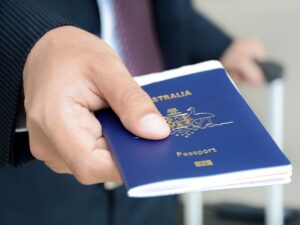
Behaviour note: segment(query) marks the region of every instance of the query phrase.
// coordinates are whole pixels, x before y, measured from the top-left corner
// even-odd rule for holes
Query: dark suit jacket
[[[73,224],[98,224],[100,220],[104,224],[157,224],[159,219],[159,224],[173,224],[175,205],[174,197],[143,200],[129,200],[125,197],[124,189],[119,189],[114,192],[107,192],[99,185],[84,187],[78,184],[73,178],[66,175],[57,175],[49,171],[38,162],[32,162],[16,169],[8,168],[0,170],[0,225],[25,224]],[[56,27],[68,24],[76,24],[86,30],[96,34],[101,33],[98,13],[95,0],[0,0],[0,166],[17,166],[32,159],[29,149],[27,134],[14,134],[18,105],[22,105],[22,73],[25,60],[33,45],[48,31]],[[229,37],[213,24],[193,10],[188,0],[153,0],[152,4],[158,38],[166,69],[177,67],[210,59],[218,59],[222,53],[231,41]],[[47,12],[35,7],[37,3],[52,12]],[[135,217],[129,216],[133,206],[134,211],[140,210]],[[118,200],[119,204],[113,205],[114,200]],[[148,216],[158,214],[158,217]]]
[[[94,33],[100,33],[99,17],[95,0],[20,0],[22,3],[12,0],[0,0],[0,77],[1,81],[0,96],[0,165],[17,165],[32,158],[27,148],[16,149],[20,144],[18,136],[18,143],[14,141],[14,130],[18,104],[21,104],[20,99],[20,95],[22,91],[22,72],[24,63],[28,53],[36,41],[49,30],[55,27],[74,23],[87,30]],[[224,50],[230,44],[230,38],[217,27],[206,19],[195,12],[192,8],[189,0],[152,0],[153,12],[159,41],[166,69],[177,67],[210,59],[218,59]],[[32,5],[38,4],[65,18],[63,18],[47,12],[43,12],[39,9],[32,9],[22,2],[27,2]]]

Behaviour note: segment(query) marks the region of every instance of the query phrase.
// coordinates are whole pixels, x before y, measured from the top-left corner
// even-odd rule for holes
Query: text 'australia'
[[[170,100],[184,97],[191,96],[192,94],[192,92],[188,90],[184,90],[186,91],[182,91],[168,94],[152,97],[152,101],[155,102]]]

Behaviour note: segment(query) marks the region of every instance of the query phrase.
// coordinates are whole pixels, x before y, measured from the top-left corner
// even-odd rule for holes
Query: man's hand
[[[127,70],[112,50],[97,37],[75,27],[65,26],[50,31],[38,41],[28,56],[24,70],[24,85],[25,107],[30,140],[30,147],[33,155],[38,159],[44,161],[46,165],[56,172],[73,174],[82,184],[91,184],[109,181],[119,181],[120,177],[105,140],[102,135],[101,125],[92,112],[110,106],[117,113],[125,127],[134,134],[144,138],[153,139],[162,139],[168,136],[170,131],[168,126],[158,111],[150,98],[137,84],[131,77]]]
[[[224,53],[220,59],[222,63],[229,73],[235,82],[240,83],[247,82],[254,86],[259,86],[263,83],[264,79],[263,74],[261,70],[255,61],[264,61],[266,57],[266,53],[262,43],[258,40],[252,39],[237,39],[232,43]]]

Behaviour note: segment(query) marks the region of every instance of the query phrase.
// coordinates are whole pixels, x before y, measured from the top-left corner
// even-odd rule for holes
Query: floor
[[[223,208],[222,205],[205,205],[204,210],[204,224],[207,225],[241,225],[264,225],[263,209],[261,208],[257,209],[253,209],[252,213],[250,215],[246,215],[242,216],[238,213],[234,214],[234,210],[233,212],[229,210],[224,210],[224,206]],[[293,213],[293,216],[289,217],[286,217],[287,219],[285,223],[287,225],[299,225],[300,223],[300,211],[298,211]],[[255,215],[254,217],[252,214],[253,212]]]

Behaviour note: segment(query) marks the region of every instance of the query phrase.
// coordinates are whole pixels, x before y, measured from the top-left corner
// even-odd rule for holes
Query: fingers
[[[85,148],[79,147],[77,150],[77,154],[72,157],[68,160],[68,165],[73,174],[80,183],[88,185],[97,183],[101,183],[109,181],[121,181],[121,178],[115,164],[109,151],[105,149],[94,149],[91,151],[87,152]],[[80,156],[80,158],[77,157]]]
[[[101,137],[101,128],[100,124],[91,112],[82,106],[78,105],[79,106],[65,106],[69,108],[65,113],[61,114],[52,125],[55,129],[56,133],[51,138],[53,143],[55,143],[55,149],[59,149],[61,157],[66,166],[65,166],[60,163],[52,163],[47,161],[47,164],[52,170],[60,172],[69,172],[73,174],[80,183],[87,184],[101,183],[108,181],[120,181],[120,177],[114,161],[108,149],[107,143],[103,137]]]
[[[60,160],[56,161],[45,161],[45,165],[55,172],[61,174],[73,174],[80,183],[88,185],[97,183],[108,182],[106,181],[115,182],[120,182],[121,178],[119,173],[114,164],[110,154],[107,149],[98,149],[92,152],[93,162],[95,159],[100,163],[99,166],[86,166],[88,165],[83,166],[78,164],[70,169],[64,162]],[[97,160],[97,158],[100,159],[101,160]]]
[[[74,175],[78,181],[84,184],[91,184],[100,183],[108,181],[120,181],[121,179],[104,137],[102,137],[101,126],[99,122],[90,111],[80,105],[71,107],[66,105],[67,110],[52,119],[50,124],[45,128],[49,133],[45,134],[42,130],[40,126],[34,125],[37,124],[30,119],[28,121],[28,126],[30,137],[30,143],[32,154],[38,159],[44,161],[47,166],[56,173],[65,173]]]
[[[257,87],[261,85],[264,81],[264,75],[262,71],[256,63],[252,61],[246,60],[244,61],[243,61],[238,72],[239,72],[241,77],[242,77],[250,83],[250,85]]]
[[[105,149],[109,150],[110,149],[107,143],[107,142],[104,137],[101,137],[96,140],[96,144],[97,148],[101,149]]]
[[[109,79],[97,80],[96,83],[103,94],[108,103],[117,114],[126,128],[134,134],[147,139],[162,139],[168,136],[170,132],[170,130],[164,119],[158,111],[151,99],[131,77],[126,69],[120,65],[116,65],[115,70],[112,74],[105,74],[111,78]]]
[[[229,71],[228,69],[228,74],[229,72],[230,76],[235,83],[235,84],[239,85],[243,83],[245,80],[245,78],[244,77],[239,75],[236,71]]]
[[[266,58],[266,51],[264,45],[262,41],[258,39],[243,39],[241,40],[240,41],[240,45],[243,45],[245,53],[249,53],[252,57],[253,58],[259,61],[264,61]]]
[[[41,160],[55,161],[60,159],[60,157],[58,153],[57,153],[47,137],[41,129],[33,122],[27,122],[27,127],[30,132],[29,133],[30,148],[32,154],[36,159]]]
[[[52,170],[57,173],[62,174],[71,174],[71,171],[70,170],[64,162],[60,160],[56,160],[58,161],[45,161],[45,165],[49,167]]]

